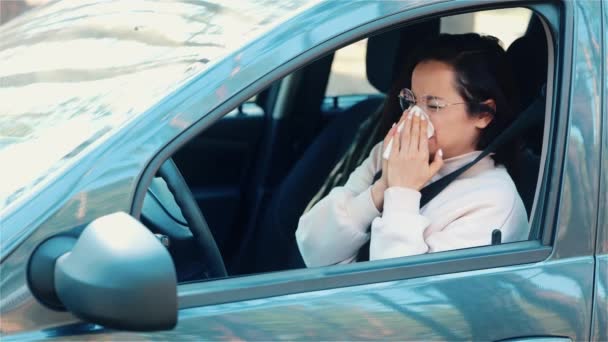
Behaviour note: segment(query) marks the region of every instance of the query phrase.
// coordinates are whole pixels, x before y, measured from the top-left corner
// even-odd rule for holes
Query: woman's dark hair
[[[427,41],[418,46],[408,61],[404,61],[406,65],[389,91],[382,113],[381,132],[386,132],[389,126],[398,119],[401,113],[397,98],[399,91],[404,87],[411,87],[411,75],[416,65],[426,61],[438,61],[448,64],[455,70],[455,87],[466,103],[467,112],[471,116],[492,115],[492,122],[481,132],[477,145],[477,150],[482,150],[515,119],[518,102],[517,90],[514,85],[510,63],[498,39],[491,36],[483,36],[473,33],[453,35],[442,34]],[[494,157],[496,162],[504,164],[510,169],[510,163],[515,161],[517,151],[519,147],[517,143],[510,143],[497,151]],[[495,110],[482,102],[493,98],[496,106]]]

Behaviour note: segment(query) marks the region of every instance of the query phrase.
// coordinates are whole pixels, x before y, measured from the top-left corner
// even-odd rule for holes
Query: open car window
[[[319,59],[287,76],[288,82],[275,82],[275,88],[265,90],[263,108],[255,97],[234,109],[225,117],[236,120],[220,120],[205,130],[174,157],[207,221],[231,276],[297,269],[305,267],[295,241],[295,232],[301,215],[322,186],[329,186],[325,182],[359,133],[359,129],[384,101],[380,85],[369,80],[365,70],[367,53],[368,39],[363,38],[334,52],[332,56]],[[517,8],[477,12],[444,17],[439,20],[436,33],[461,33],[472,32],[497,36],[502,41],[515,70],[522,65],[522,53],[534,55],[537,51],[526,51],[513,42],[520,40],[537,39],[538,35],[531,38],[529,32],[530,24],[535,15],[528,9]],[[525,155],[520,174],[511,174],[530,221],[537,191],[541,158],[539,144],[543,140],[544,126],[543,121],[524,133],[522,150]],[[179,245],[182,250],[172,251],[179,274],[180,264],[186,275],[180,280],[189,282],[205,275],[190,258],[197,258],[196,243],[191,242]],[[354,97],[349,105],[327,117],[328,98],[362,94],[366,96]],[[536,81],[539,88],[547,82],[547,51],[538,51],[546,66],[542,67]],[[529,104],[538,97],[535,89],[524,89],[517,80],[518,90],[527,93]],[[318,158],[318,151],[324,151],[337,145],[335,156]],[[301,113],[301,106],[317,103],[317,110]],[[343,120],[338,129],[330,129],[334,120]],[[199,165],[214,165],[214,168],[204,169]],[[517,111],[523,112],[527,106],[523,104]],[[496,26],[490,26],[491,22],[501,22]],[[537,232],[528,236],[535,240]],[[258,114],[249,115],[252,109]],[[500,244],[500,238],[492,242]]]

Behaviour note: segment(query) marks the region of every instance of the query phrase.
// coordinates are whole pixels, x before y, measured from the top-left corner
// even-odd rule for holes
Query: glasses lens
[[[406,99],[402,97],[399,97],[399,100],[402,111],[404,111],[410,109],[415,103]]]
[[[410,108],[416,104],[416,100],[415,96],[412,91],[407,88],[405,88],[400,91],[399,98],[401,109],[404,111]]]

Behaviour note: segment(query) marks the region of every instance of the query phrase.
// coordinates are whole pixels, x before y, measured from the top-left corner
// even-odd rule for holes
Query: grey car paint
[[[87,339],[326,339],[473,339],[493,340],[530,336],[560,336],[578,340],[601,337],[605,326],[605,310],[598,309],[606,300],[606,280],[595,282],[595,302],[594,306],[594,280],[601,279],[606,251],[605,205],[605,193],[600,192],[600,160],[606,166],[605,157],[601,159],[602,133],[601,87],[602,39],[601,20],[587,20],[601,11],[601,3],[584,1],[562,4],[570,13],[564,17],[564,32],[573,32],[557,45],[572,45],[573,55],[557,62],[566,66],[556,84],[571,85],[555,91],[561,97],[553,104],[560,118],[553,132],[563,143],[563,150],[547,151],[565,163],[553,163],[551,183],[546,185],[545,217],[555,217],[545,229],[554,230],[552,253],[545,259],[532,263],[490,268],[380,282],[372,278],[362,285],[342,287],[332,283],[333,273],[356,272],[358,264],[324,270],[301,270],[282,273],[283,280],[264,275],[180,285],[180,309],[178,326],[172,331],[144,334],[108,331],[98,326],[79,322],[69,314],[50,311],[34,301],[25,284],[24,265],[32,249],[45,237],[85,223],[97,217],[117,211],[131,211],[132,200],[142,171],[161,149],[193,124],[200,130],[211,123],[211,119],[198,121],[207,113],[215,119],[234,104],[246,99],[272,80],[314,57],[315,50],[330,49],[371,31],[441,10],[483,4],[479,2],[399,2],[327,2],[312,8],[196,75],[177,93],[151,108],[114,134],[63,174],[3,219],[9,229],[19,229],[16,234],[2,237],[2,297],[0,304],[3,340],[28,338]],[[292,285],[312,277],[326,282],[325,289],[251,299],[228,300],[223,304],[208,304],[216,289],[233,286],[243,291],[268,284]],[[369,268],[395,267],[395,262],[369,263]],[[594,326],[592,331],[592,306],[596,308]],[[597,245],[598,262],[594,264],[594,251]]]
[[[608,79],[608,38],[608,2],[603,2],[602,24],[603,44],[603,93],[601,105],[603,109],[603,122],[601,136],[602,141],[601,146],[600,185],[600,189],[598,197],[598,223],[596,251],[596,269],[593,310],[593,317],[591,339],[597,341],[608,341],[608,171]]]

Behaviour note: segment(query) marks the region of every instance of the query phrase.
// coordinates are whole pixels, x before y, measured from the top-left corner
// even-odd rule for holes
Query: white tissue
[[[434,127],[428,116],[429,115],[417,105],[410,109],[410,114],[418,113],[420,116],[425,118],[428,123],[427,128],[427,139],[430,139],[434,134]],[[382,155],[385,160],[389,159],[392,148],[393,138],[391,137]],[[400,133],[403,128],[404,122],[401,122],[397,128],[397,132]]]

